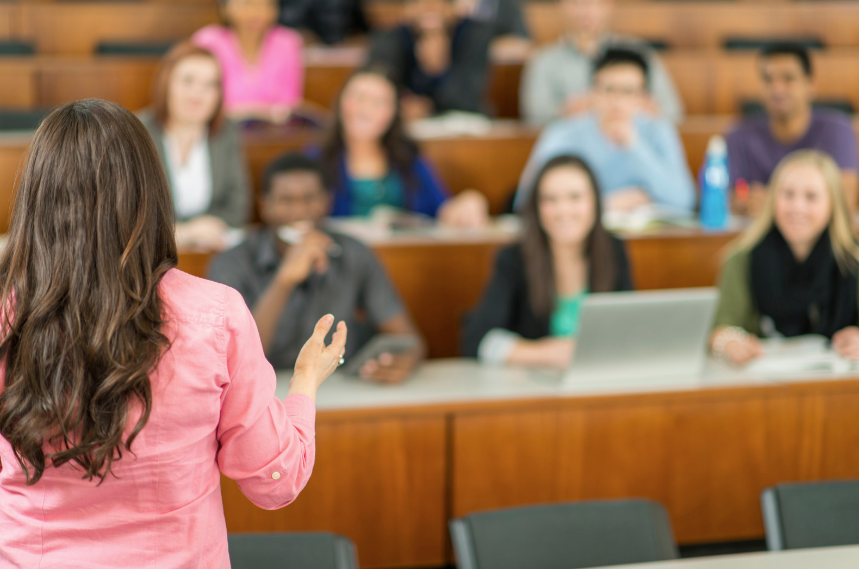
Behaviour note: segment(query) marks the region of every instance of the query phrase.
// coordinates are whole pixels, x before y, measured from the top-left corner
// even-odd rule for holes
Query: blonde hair
[[[830,240],[834,255],[842,271],[859,266],[859,246],[853,236],[850,215],[842,189],[840,168],[828,154],[814,150],[799,150],[791,153],[780,161],[771,177],[763,210],[746,231],[731,244],[730,252],[748,252],[764,239],[774,225],[775,204],[777,191],[793,166],[804,164],[810,165],[818,169],[824,177],[832,205],[832,215],[829,225]]]

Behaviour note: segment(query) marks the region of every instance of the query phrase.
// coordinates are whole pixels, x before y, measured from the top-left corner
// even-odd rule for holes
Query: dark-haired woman
[[[222,91],[221,72],[217,61],[210,52],[189,42],[183,42],[173,48],[163,59],[156,73],[151,107],[140,112],[139,117],[153,138],[170,182],[176,219],[176,241],[179,248],[200,248],[206,250],[222,250],[229,245],[230,228],[241,228],[248,222],[250,182],[238,127],[231,121],[222,116]]]
[[[139,120],[122,107],[96,99],[66,104],[49,114],[35,134],[16,196],[8,242],[0,258],[0,295],[4,309],[0,337],[0,554],[2,567],[230,567],[220,484],[221,473],[238,481],[243,492],[259,506],[272,510],[290,503],[307,483],[314,461],[315,394],[320,383],[337,367],[347,336],[341,322],[328,348],[323,342],[334,321],[330,315],[322,318],[299,356],[286,400],[275,398],[275,373],[266,361],[253,318],[238,292],[178,271],[170,191],[152,140]]]
[[[571,156],[562,156],[551,160],[542,169],[522,213],[524,233],[520,242],[501,251],[497,257],[495,273],[477,309],[469,316],[464,332],[464,355],[478,358],[485,363],[560,368],[566,367],[572,359],[582,304],[588,293],[630,290],[632,286],[626,255],[622,242],[610,235],[601,224],[600,193],[593,173],[581,159]]]
[[[449,198],[449,192],[432,167],[419,153],[416,145],[404,132],[399,110],[396,86],[383,74],[373,71],[361,71],[352,76],[344,86],[336,106],[335,122],[328,139],[321,151],[321,159],[329,178],[326,182],[334,191],[333,216],[367,216],[376,206],[387,205],[438,218],[442,223],[464,227],[480,227],[488,221],[488,208],[486,199],[476,191],[466,191]]]

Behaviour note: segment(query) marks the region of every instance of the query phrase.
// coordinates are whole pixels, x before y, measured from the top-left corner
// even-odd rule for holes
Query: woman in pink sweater
[[[223,71],[224,107],[227,115],[234,120],[262,120],[277,123],[285,122],[292,110],[301,103],[303,95],[303,47],[300,33],[276,24],[279,3],[275,0],[220,0],[223,17],[227,26],[211,25],[201,29],[192,38],[193,43],[210,51],[218,58]]]
[[[105,101],[87,100],[63,105],[48,116],[35,134],[17,194],[8,242],[0,258],[0,298],[4,298],[0,332],[0,567],[189,567],[228,568],[227,538],[220,488],[220,473],[236,480],[249,499],[265,509],[281,508],[293,501],[309,479],[314,460],[315,393],[319,385],[339,365],[347,333],[341,321],[329,347],[323,343],[334,317],[324,317],[300,354],[286,400],[275,398],[275,373],[265,359],[256,326],[240,295],[230,288],[178,272],[170,191],[153,142],[142,124],[126,109]]]

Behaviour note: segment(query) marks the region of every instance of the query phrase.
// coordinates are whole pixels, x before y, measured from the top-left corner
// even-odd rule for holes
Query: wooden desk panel
[[[268,511],[257,508],[242,495],[236,483],[222,476],[222,493],[228,532],[309,531],[332,531],[347,535],[356,543],[362,567],[409,567],[440,566],[446,563],[447,518],[446,499],[446,420],[443,414],[413,418],[382,413],[377,420],[349,420],[329,419],[323,412],[317,415],[316,462],[312,476],[306,488],[294,503],[282,510]]]
[[[86,98],[99,98],[115,102],[135,111],[150,105],[154,76],[158,63],[158,59],[148,58],[124,58],[103,57],[99,58],[39,58],[37,77],[38,107],[53,107],[74,100]]]
[[[752,389],[674,397],[644,396],[639,403],[630,397],[623,402],[569,400],[561,404],[538,410],[464,413],[454,416],[452,515],[457,516],[492,508],[557,501],[633,497],[647,497],[662,502],[669,511],[677,539],[681,544],[759,538],[763,535],[759,499],[762,489],[779,482],[859,476],[859,463],[852,449],[859,443],[859,383],[841,384],[836,392],[793,393],[791,389]]]
[[[735,232],[720,232],[709,234],[699,231],[681,231],[674,234],[670,231],[650,236],[630,236],[624,239],[632,270],[633,282],[638,290],[714,286],[727,248],[731,241],[739,235]]]
[[[464,315],[475,307],[491,275],[499,244],[481,243],[471,244],[424,246],[378,246],[374,249],[400,294],[418,328],[427,341],[430,357],[434,358],[459,356],[460,331]]]
[[[0,107],[7,109],[17,109],[26,110],[38,106],[38,90],[36,82],[36,70],[31,58],[25,57],[5,57],[0,59]],[[0,20],[2,20],[2,11],[0,11]]]
[[[73,3],[31,4],[21,6],[22,21],[20,37],[34,40],[40,55],[92,55],[99,41],[152,42],[169,42],[186,38],[205,25],[218,22],[218,8],[215,2],[194,5],[167,3],[119,3],[113,4],[77,2]]]

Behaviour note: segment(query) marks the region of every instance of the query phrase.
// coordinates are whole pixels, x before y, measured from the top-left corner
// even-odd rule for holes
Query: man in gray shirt
[[[372,334],[377,332],[415,336],[417,348],[402,354],[385,354],[366,363],[360,371],[365,378],[388,382],[404,380],[423,356],[424,346],[398,295],[375,256],[366,246],[349,237],[324,231],[318,227],[330,209],[331,197],[323,185],[321,171],[315,162],[299,154],[291,153],[278,158],[267,167],[264,183],[265,191],[258,204],[265,227],[251,234],[243,243],[213,259],[207,275],[210,279],[233,287],[241,294],[253,313],[267,357],[275,368],[293,368],[304,339],[311,334],[318,319],[329,313],[346,322],[350,333],[344,356],[351,357]]]
[[[525,66],[520,87],[520,113],[530,125],[542,126],[557,118],[575,115],[591,109],[590,99],[592,63],[606,48],[621,44],[626,46],[636,45],[647,58],[650,75],[651,99],[648,106],[652,112],[675,123],[682,121],[684,110],[670,76],[661,61],[642,41],[611,33],[609,27],[614,6],[613,0],[558,0],[559,10],[564,23],[565,33],[558,42],[537,52]]]

